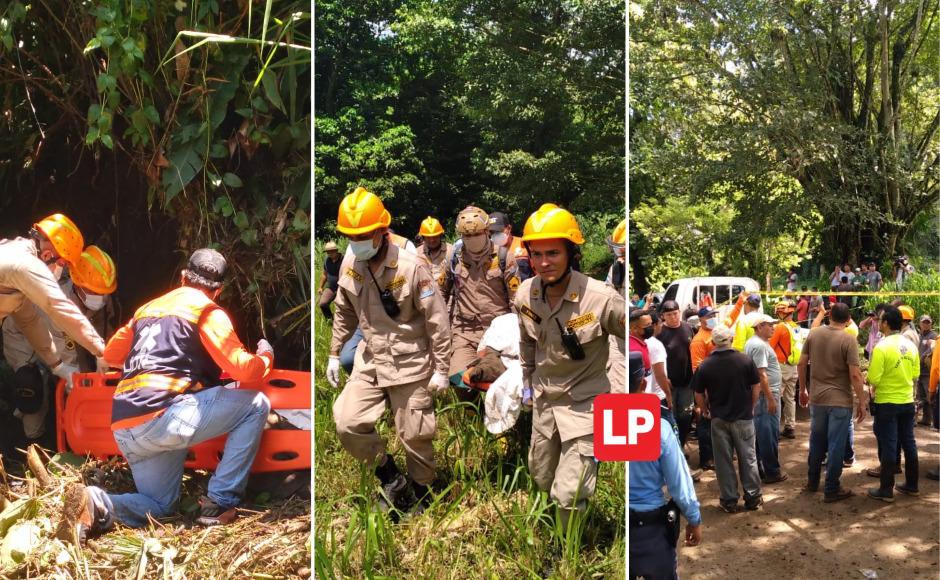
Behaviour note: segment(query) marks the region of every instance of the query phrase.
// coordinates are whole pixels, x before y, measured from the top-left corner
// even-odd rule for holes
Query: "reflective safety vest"
[[[741,313],[738,317],[735,323],[734,330],[734,338],[732,344],[733,348],[739,351],[743,352],[748,339],[754,336],[754,329],[750,324],[750,314]]]
[[[787,322],[788,329],[790,333],[790,353],[785,364],[792,365],[797,365],[801,354],[802,346],[806,337],[804,330],[795,323]]]
[[[142,423],[160,414],[171,405],[179,394],[220,384],[221,369],[201,343],[200,328],[208,313],[219,307],[200,291],[194,288],[180,287],[146,304],[135,313],[133,320],[133,343],[124,364],[122,377],[116,388],[112,409],[112,429],[128,428]]]

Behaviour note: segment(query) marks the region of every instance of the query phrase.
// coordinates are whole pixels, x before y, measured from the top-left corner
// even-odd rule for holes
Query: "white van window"
[[[745,288],[743,286],[737,285],[733,285],[732,288],[732,296],[733,300],[736,300],[739,295],[743,292]]]
[[[730,302],[730,292],[729,294],[730,286],[715,286],[715,292],[713,296],[716,307]]]

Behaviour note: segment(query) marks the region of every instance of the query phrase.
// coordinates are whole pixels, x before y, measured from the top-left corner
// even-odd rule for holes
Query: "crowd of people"
[[[841,484],[842,471],[855,463],[854,432],[870,413],[878,446],[878,466],[866,471],[880,483],[864,492],[870,499],[893,503],[896,494],[919,495],[915,421],[920,408],[920,425],[935,431],[940,427],[936,390],[940,377],[940,354],[930,314],[923,313],[914,326],[915,311],[901,299],[879,305],[856,325],[849,301],[816,296],[798,304],[785,298],[774,303],[769,316],[759,294],[743,291],[724,318],[711,304],[695,311],[699,328],[694,330],[674,300],[630,310],[630,391],[654,393],[662,400],[662,456],[657,462],[631,463],[629,483],[630,507],[630,577],[676,577],[679,514],[687,518],[686,545],[697,545],[702,539],[700,506],[693,486],[705,470],[715,470],[719,491],[718,509],[728,513],[762,509],[762,488],[786,481],[792,474],[782,471],[779,453],[781,439],[797,439],[796,403],[808,408],[810,417],[804,493],[823,492],[823,502],[838,502],[856,494]],[[698,470],[690,470],[689,445],[693,429],[698,442]],[[868,330],[863,352],[868,361],[867,372],[862,371],[858,330]],[[866,264],[867,284],[881,285],[873,264]],[[844,284],[851,266],[840,268],[839,284]],[[788,288],[792,290],[798,280],[788,275]],[[936,469],[927,471],[927,478],[939,479]]]
[[[533,479],[558,507],[558,520],[565,526],[574,513],[583,512],[595,491],[597,464],[593,456],[593,398],[602,393],[625,389],[625,219],[606,240],[615,258],[606,283],[581,274],[579,265],[584,237],[575,216],[554,204],[544,204],[527,218],[521,237],[514,236],[508,216],[469,205],[456,215],[456,243],[446,243],[441,222],[430,215],[419,225],[420,246],[391,231],[392,216],[377,196],[361,187],[345,197],[338,210],[337,229],[349,242],[344,257],[334,243],[327,244],[319,303],[324,315],[332,320],[332,337],[326,374],[330,386],[340,387],[342,368],[348,375],[333,406],[333,418],[341,444],[353,457],[373,468],[380,485],[377,505],[394,518],[422,513],[433,501],[437,473],[433,443],[436,432],[435,397],[451,389],[464,401],[479,402],[480,390],[462,388],[467,372],[489,354],[483,340],[488,330],[509,314],[515,316],[517,353],[507,353],[521,360],[522,379],[515,396],[532,410],[532,429],[527,464]],[[406,470],[400,470],[375,426],[390,407],[395,429],[405,451]]]
[[[214,249],[195,250],[180,277],[180,286],[142,306],[128,322],[113,332],[109,325],[112,297],[117,288],[117,267],[109,254],[95,244],[86,246],[80,228],[64,214],[54,214],[36,222],[25,237],[0,240],[0,317],[3,321],[3,355],[14,372],[12,390],[15,417],[21,418],[27,443],[42,442],[53,389],[59,386],[49,378],[60,379],[67,398],[71,394],[75,373],[122,369],[112,403],[111,428],[118,448],[130,466],[136,488],[135,493],[114,494],[101,487],[69,484],[57,536],[78,543],[119,523],[132,527],[147,526],[151,519],[170,515],[176,510],[188,447],[228,433],[223,455],[200,504],[195,524],[210,526],[234,521],[271,407],[266,397],[255,390],[221,388],[223,372],[236,381],[259,381],[273,368],[274,350],[266,340],[260,340],[255,354],[249,352],[238,338],[228,315],[216,302],[221,291],[227,267],[224,257]]]

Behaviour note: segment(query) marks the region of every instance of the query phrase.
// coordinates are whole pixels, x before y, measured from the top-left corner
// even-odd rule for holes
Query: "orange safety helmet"
[[[374,194],[362,187],[357,187],[354,192],[347,195],[341,202],[338,213],[337,229],[342,233],[348,235],[357,235],[371,232],[377,229],[390,226],[391,216],[380,199]]]
[[[568,211],[551,203],[546,203],[530,216],[525,224],[522,238],[524,242],[549,239],[566,239],[577,245],[584,245],[584,238],[575,217]]]
[[[71,219],[61,213],[55,213],[34,224],[34,228],[43,233],[53,246],[56,252],[60,257],[71,265],[77,263],[80,258],[84,244],[82,233]]]
[[[432,217],[428,216],[425,220],[422,221],[419,231],[419,235],[423,237],[432,237],[442,235],[444,231],[439,221]]]
[[[70,267],[70,272],[73,283],[81,288],[100,295],[112,294],[117,289],[116,278],[116,266],[108,254],[95,245],[89,245],[81,255],[79,261]]]
[[[902,315],[902,319],[905,320],[911,321],[914,319],[915,315],[914,309],[907,305],[902,305],[898,307],[898,309]]]

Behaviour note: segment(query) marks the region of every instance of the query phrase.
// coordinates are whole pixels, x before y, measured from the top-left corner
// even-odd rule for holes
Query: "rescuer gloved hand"
[[[446,390],[449,386],[449,380],[446,374],[438,372],[435,372],[432,376],[429,382],[429,387],[435,392],[440,392]]]
[[[81,372],[78,366],[65,363],[64,361],[60,361],[56,366],[50,369],[55,375],[66,381],[66,394],[70,393],[73,387],[72,374]]]
[[[263,338],[258,341],[256,351],[256,355],[261,355],[265,353],[269,353],[273,359],[274,355],[274,350],[270,343],[265,339]]]
[[[330,385],[334,387],[338,386],[340,374],[340,361],[339,356],[330,355],[329,357],[327,369],[327,378]]]

